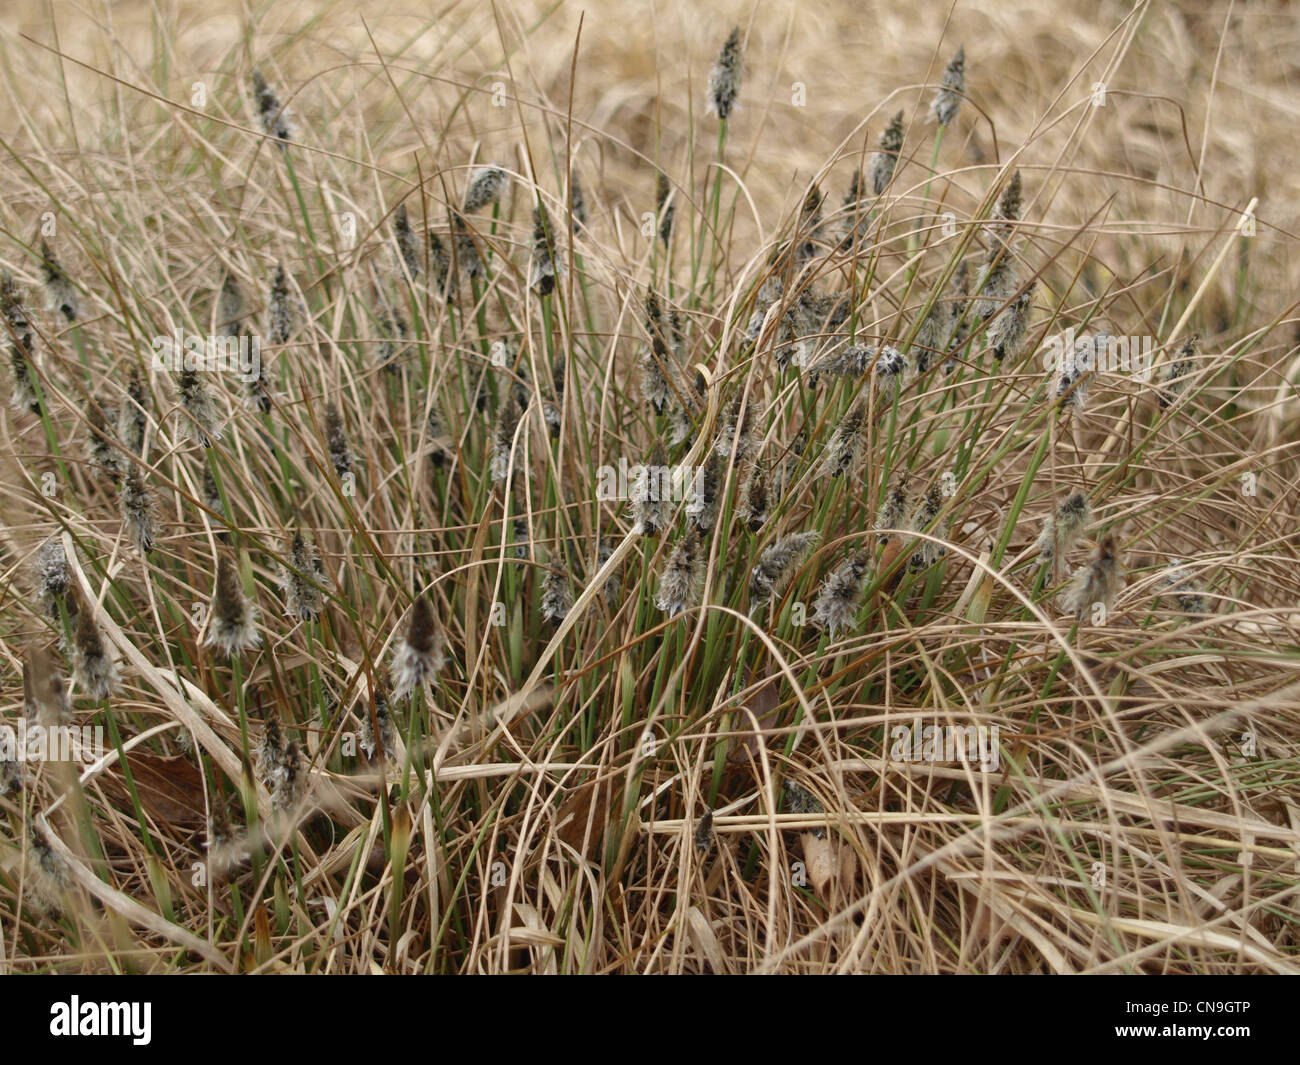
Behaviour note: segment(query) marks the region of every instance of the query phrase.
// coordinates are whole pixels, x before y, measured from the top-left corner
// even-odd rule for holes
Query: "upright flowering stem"
[[[937,168],[940,149],[946,129],[956,117],[963,97],[965,85],[964,72],[964,46],[957,53],[946,67],[941,87],[937,93],[931,107],[931,113],[937,124],[930,163],[923,192],[923,203],[928,205],[932,178]],[[909,251],[915,250],[917,242],[917,231],[909,236]],[[922,224],[918,219],[917,228]]]
[[[710,73],[710,111],[719,117],[719,127],[715,158],[715,170],[713,186],[710,192],[710,208],[709,215],[715,250],[720,241],[719,224],[721,185],[723,177],[722,166],[729,119],[738,96],[743,70],[739,26],[733,28],[723,45],[715,65]],[[703,234],[702,233],[692,274],[692,289],[703,258]],[[706,294],[711,295],[715,271],[710,268],[706,284]],[[712,267],[712,250],[709,261]]]
[[[252,780],[252,758],[248,732],[247,709],[244,691],[241,660],[239,656],[233,656],[230,661],[232,674],[231,679],[231,686],[236,702],[240,730],[241,746],[245,766]],[[252,806],[256,810],[256,802]]]
[[[714,178],[710,196],[710,210],[711,228],[715,250],[722,237],[719,232],[720,200],[722,179],[724,175],[723,162],[728,124],[726,120],[721,120],[719,128],[715,157]],[[707,297],[712,295],[714,272],[711,268],[705,282],[706,304]],[[703,246],[701,241],[700,253],[702,258]],[[712,264],[712,251],[709,259]]]
[[[939,124],[935,133],[930,161],[922,196],[923,209],[929,204],[932,179],[937,169],[939,154],[946,127]],[[919,233],[925,222],[924,214],[918,216],[917,220],[912,232],[908,235],[908,248],[909,254],[915,252],[919,244]],[[920,261],[911,263],[908,269],[908,279],[909,285]]]

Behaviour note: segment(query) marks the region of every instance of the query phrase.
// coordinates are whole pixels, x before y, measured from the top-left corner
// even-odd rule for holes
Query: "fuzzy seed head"
[[[709,111],[723,121],[727,121],[732,113],[739,93],[743,72],[740,30],[737,25],[729,34],[721,49],[716,63],[709,74]]]
[[[214,591],[210,607],[207,631],[203,642],[204,646],[216,649],[228,657],[235,657],[260,645],[261,637],[256,627],[257,611],[254,603],[246,596],[238,569],[230,556],[223,554],[219,557]]]
[[[30,330],[30,323],[23,303],[24,295],[22,288],[15,280],[8,269],[0,270],[0,311],[3,315],[8,326],[18,335]],[[30,339],[25,344],[30,347]]]
[[[449,446],[448,430],[438,403],[430,398],[427,405],[427,414],[425,424],[426,444],[431,465],[436,468],[440,468],[448,464],[453,459],[453,453]]]
[[[124,475],[119,494],[119,507],[126,534],[142,554],[147,555],[152,551],[157,533],[157,504],[155,494],[145,481],[140,467],[133,462]]]
[[[714,841],[714,830],[713,823],[714,811],[710,808],[706,808],[705,812],[695,827],[693,838],[695,848],[701,855],[709,853]]]
[[[931,113],[938,125],[947,128],[954,120],[959,110],[965,89],[964,54],[964,47],[961,47],[946,67],[940,88],[937,92],[931,106]]]
[[[540,297],[548,296],[554,289],[557,277],[562,268],[556,258],[555,235],[549,214],[545,206],[539,203],[534,209],[533,224],[532,263],[530,279],[530,286],[535,294]]]
[[[275,772],[282,762],[286,743],[282,730],[280,715],[278,710],[274,707],[267,713],[262,737],[255,751],[259,777],[264,784],[271,788]]]
[[[1125,573],[1113,535],[1107,534],[1099,543],[1091,561],[1076,570],[1062,598],[1062,604],[1065,612],[1080,620],[1089,617],[1097,606],[1101,606],[1105,612],[1109,612],[1119,591],[1123,585]]]
[[[40,414],[40,404],[32,379],[33,370],[30,364],[29,348],[15,341],[10,348],[11,365],[13,376],[13,390],[11,394],[11,405],[14,410]]]
[[[751,572],[749,591],[751,615],[780,593],[790,581],[798,565],[817,542],[820,535],[816,530],[790,534],[770,545],[760,554],[758,562]]]
[[[496,165],[486,165],[473,168],[465,194],[464,210],[469,212],[478,211],[499,201],[509,186],[510,178],[507,171]]]
[[[408,327],[405,319],[396,307],[379,296],[376,323],[380,342],[378,346],[378,364],[388,372],[395,372],[398,368],[398,360],[405,347],[405,342],[408,336]]]
[[[125,396],[117,413],[117,431],[119,439],[126,449],[138,456],[142,453],[148,417],[147,394],[138,368],[132,367],[129,375]]]
[[[671,188],[667,175],[661,171],[657,173],[656,184],[656,215],[658,219],[658,234],[665,247],[669,244],[672,234],[675,211],[675,204],[670,200]]]
[[[271,781],[270,796],[272,806],[276,811],[283,812],[293,809],[301,800],[306,792],[308,781],[304,755],[297,741],[290,740],[284,746],[279,764],[277,765]]]
[[[288,276],[282,263],[277,265],[268,296],[267,321],[267,335],[272,344],[281,345],[287,344],[294,330],[295,310],[294,300],[290,290]]]
[[[672,512],[671,500],[665,488],[671,489],[671,485],[664,485],[662,473],[668,469],[666,455],[661,444],[657,441],[651,454],[649,466],[644,468],[641,476],[634,477],[629,485],[629,499],[633,520],[639,533],[647,537],[655,537],[670,524]]]
[[[1161,408],[1168,408],[1186,391],[1191,381],[1191,375],[1195,368],[1195,362],[1200,350],[1200,334],[1192,334],[1181,345],[1175,357],[1161,375],[1158,397]]]
[[[23,304],[23,293],[7,269],[0,273],[0,312],[3,316],[10,346],[10,358],[13,376],[13,391],[11,395],[11,405],[15,410],[39,413],[40,407],[34,383],[34,368],[31,363],[33,353],[34,335]]]
[[[512,388],[503,399],[494,432],[492,453],[490,463],[490,473],[494,482],[505,485],[510,478],[515,435],[523,412],[519,397]]]
[[[696,433],[696,423],[695,418],[701,410],[703,399],[702,391],[689,385],[684,381],[679,381],[678,389],[681,394],[681,400],[675,394],[669,409],[670,426],[668,436],[670,443],[675,446],[694,441]]]
[[[60,312],[70,322],[77,318],[77,292],[66,273],[60,265],[46,241],[42,239],[41,245],[42,271],[46,289],[49,309]]]
[[[1016,170],[1001,195],[995,210],[995,218],[1005,221],[1019,221],[1022,202],[1022,181],[1020,171]]]
[[[211,390],[194,369],[183,368],[177,374],[177,391],[179,403],[188,417],[186,424],[187,436],[205,448],[211,447],[213,442],[221,438],[222,433],[219,413]]]
[[[972,313],[978,322],[985,322],[996,314],[1001,312],[1015,293],[1018,286],[1017,274],[1012,257],[1009,252],[998,258],[992,259],[984,275],[984,279],[972,308]]]
[[[514,545],[512,552],[515,558],[522,560],[530,557],[531,541],[527,519],[521,517],[513,519],[512,526]]]
[[[1069,553],[1083,535],[1092,519],[1091,508],[1086,496],[1079,491],[1067,497],[1060,504],[1055,513],[1047,517],[1036,545],[1043,560],[1051,560],[1059,555],[1063,557]]]
[[[755,296],[752,313],[747,324],[744,340],[748,343],[753,343],[759,338],[770,311],[784,293],[785,287],[782,278],[775,273],[770,273],[761,283]]]
[[[376,690],[374,694],[374,719],[373,724],[368,713],[361,713],[362,722],[358,734],[358,745],[369,760],[374,761],[392,757],[397,750],[397,731],[393,721],[389,702],[382,691]]]
[[[327,404],[326,413],[326,439],[331,462],[337,474],[341,478],[353,471],[354,459],[341,414],[336,405],[332,401]]]
[[[0,756],[0,798],[23,790],[25,783],[25,776],[22,763],[16,760]]]
[[[279,584],[285,595],[285,616],[306,622],[316,619],[322,611],[323,591],[330,586],[316,546],[299,532],[294,532],[289,542],[287,564],[280,566]]]
[[[1028,329],[1033,297],[1037,283],[1032,281],[1020,295],[1016,297],[1006,311],[996,317],[988,331],[989,343],[995,359],[1000,362],[1009,357],[1015,357],[1022,349]]]
[[[248,309],[242,290],[233,274],[227,272],[223,277],[222,284],[217,296],[216,317],[216,328],[218,332],[226,331],[235,336],[240,335]]]
[[[33,565],[34,580],[45,615],[53,621],[60,620],[60,605],[70,590],[70,573],[62,540],[57,536],[52,536],[41,544],[36,553]]]
[[[272,399],[275,394],[275,381],[267,365],[263,362],[259,361],[256,373],[241,376],[244,404],[247,409],[259,411],[263,414],[270,414],[273,404]]]
[[[64,725],[71,721],[72,711],[65,678],[54,655],[49,648],[34,645],[24,654],[22,668],[24,700],[24,711],[28,719],[46,727]]]
[[[761,443],[761,438],[754,430],[754,426],[763,423],[762,411],[758,410],[756,401],[752,400],[741,410],[742,394],[738,392],[723,410],[714,450],[721,459],[729,459],[734,453],[738,461],[745,461],[754,455]]]
[[[225,512],[219,488],[210,468],[205,465],[203,473],[203,501],[206,507],[217,515],[224,517]],[[217,535],[224,540],[229,536],[223,528]]]
[[[77,609],[73,621],[71,656],[74,680],[78,688],[91,700],[100,701],[108,698],[116,687],[118,676],[116,663],[108,644],[104,641],[94,620],[92,605],[84,597],[78,588],[76,592]]]
[[[557,568],[551,568],[546,573],[542,586],[540,609],[542,620],[553,625],[559,625],[564,619],[572,608],[574,600],[568,575]]]
[[[893,118],[882,134],[879,143],[879,150],[873,154],[871,161],[871,181],[874,194],[880,196],[893,178],[903,143],[904,135],[903,113],[901,109]]]
[[[685,509],[687,514],[701,533],[708,533],[713,529],[717,520],[720,507],[726,463],[720,458],[715,449],[710,450],[696,484],[696,491]]]
[[[1062,411],[1073,410],[1076,415],[1081,415],[1086,407],[1089,387],[1089,372],[1069,361],[1059,371],[1056,377],[1055,392],[1057,402]]]
[[[442,238],[430,229],[428,236],[430,267],[430,280],[434,290],[445,298],[450,298],[451,294],[450,286],[452,261],[451,256]]]
[[[702,583],[705,558],[698,531],[695,526],[688,526],[686,533],[678,540],[667,560],[661,573],[656,599],[657,608],[672,617],[681,613],[697,601]]]
[[[663,414],[665,408],[674,398],[666,373],[675,371],[675,363],[670,356],[672,333],[670,319],[664,314],[658,295],[651,289],[646,296],[646,327],[651,343],[643,350],[640,362],[640,390],[643,399],[654,407],[657,413]]]
[[[1020,173],[1017,169],[1013,174],[994,208],[991,222],[985,227],[985,232],[989,239],[989,244],[986,253],[986,262],[992,264],[998,259],[1010,260],[1010,243],[1016,231],[1016,223],[1020,217],[1022,202],[1022,186]]]
[[[45,913],[55,914],[61,911],[68,886],[73,881],[65,859],[55,851],[47,836],[45,829],[40,826],[38,818],[27,818],[26,846],[28,861],[23,871],[23,885],[30,896],[29,901],[34,908]]]
[[[578,175],[575,171],[570,173],[569,206],[575,229],[581,229],[586,227],[588,222],[588,215],[584,192]]]
[[[550,436],[554,439],[559,439],[562,427],[562,416],[559,407],[552,403],[548,402],[542,404],[543,421],[547,427]]]
[[[936,303],[921,323],[915,334],[913,342],[907,353],[914,364],[917,374],[926,373],[946,346],[949,326],[949,311],[940,303]]]
[[[816,387],[821,376],[825,375],[837,377],[862,377],[876,363],[877,349],[874,345],[851,345],[836,352],[824,355],[812,362],[807,369],[810,387]]]
[[[801,239],[798,246],[797,260],[801,263],[807,262],[816,256],[818,248],[817,243],[822,224],[822,205],[825,197],[817,186],[813,186],[806,195],[800,212],[799,232]]]
[[[867,442],[868,416],[866,396],[859,395],[832,434],[823,457],[820,470],[822,476],[839,477],[855,470],[864,452]]]
[[[909,372],[907,356],[899,349],[886,345],[879,350],[872,371],[881,388],[892,392],[897,390]]]
[[[788,813],[797,814],[817,814],[824,813],[824,806],[811,791],[792,781],[787,781],[785,785],[786,808]],[[825,829],[816,829],[813,834],[819,839],[825,838]]]
[[[403,637],[395,649],[390,667],[390,678],[394,698],[401,699],[414,691],[431,685],[436,675],[445,665],[444,634],[428,596],[422,594],[415,599]]]
[[[612,575],[607,578],[601,590],[602,598],[611,611],[617,608],[622,588],[622,578],[621,569],[617,566]],[[601,536],[598,541],[596,557],[596,570],[599,571],[614,555],[614,543],[609,537]]]
[[[907,477],[900,475],[890,487],[881,503],[877,516],[875,526],[877,530],[903,530],[908,528],[908,520],[913,508]],[[892,534],[882,532],[881,539],[885,540]]]
[[[286,149],[292,138],[292,133],[287,114],[278,96],[268,83],[260,71],[255,68],[252,73],[253,98],[259,121],[265,133],[277,141],[282,149]]]
[[[942,509],[943,497],[938,484],[929,487],[924,495],[917,502],[909,518],[909,528],[914,532],[927,532],[936,537],[944,536],[946,522],[935,523]],[[944,555],[945,550],[942,545],[923,539],[909,561],[909,568],[915,572],[931,565]]]
[[[1162,599],[1171,599],[1177,610],[1182,613],[1193,616],[1205,616],[1213,612],[1208,598],[1203,589],[1195,580],[1180,560],[1174,559],[1170,563],[1157,583],[1157,591]]]
[[[410,223],[406,202],[401,202],[395,210],[393,228],[398,262],[409,278],[414,279],[418,276],[420,266],[417,239]]]
[[[454,251],[454,261],[455,273],[472,279],[483,276],[486,270],[475,234],[466,218],[458,212],[452,211],[450,215],[450,236]]]
[[[964,259],[959,264],[951,280],[944,300],[949,311],[947,334],[947,349],[949,356],[944,365],[945,372],[949,372],[956,367],[956,353],[963,345],[969,332],[969,326],[964,317],[970,300],[971,280],[969,260]]]
[[[753,533],[759,531],[769,518],[774,501],[771,470],[761,462],[754,462],[751,467],[742,485],[739,505],[737,515]]]
[[[814,602],[813,621],[827,629],[831,640],[835,640],[840,632],[854,627],[866,576],[870,567],[870,557],[865,551],[859,551],[841,562],[825,579]]]

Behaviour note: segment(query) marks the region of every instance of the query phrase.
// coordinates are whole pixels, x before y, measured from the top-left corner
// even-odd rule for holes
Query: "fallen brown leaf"
[[[146,814],[158,824],[191,830],[206,825],[206,818],[203,782],[198,769],[188,757],[181,755],[167,757],[137,750],[128,754],[128,764],[139,800]],[[99,784],[104,793],[116,806],[130,808],[131,799],[121,764],[114,764],[99,777]]]

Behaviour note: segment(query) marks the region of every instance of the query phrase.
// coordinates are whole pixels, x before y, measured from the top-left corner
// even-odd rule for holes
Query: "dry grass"
[[[0,969],[49,971],[596,972],[1300,972],[1297,486],[1296,23],[1279,4],[1105,4],[1098,18],[1064,5],[1001,4],[993,14],[938,4],[769,3],[702,18],[692,4],[450,5],[416,14],[360,3],[21,5],[0,13],[0,262],[21,289],[24,312],[3,327],[4,381],[27,330],[34,397],[0,412],[3,721],[56,712],[62,675],[71,675],[71,720],[104,726],[109,754],[79,775],[69,763],[29,764],[0,804]],[[648,461],[658,445],[673,463],[714,464],[718,510],[680,616],[659,609],[665,568],[695,517],[675,503],[659,537],[641,536],[627,502],[599,498],[600,468]],[[151,337],[225,332],[232,316],[261,337],[274,380],[267,412],[245,406],[234,375],[210,374],[222,436],[208,449],[192,438],[177,375],[151,365]],[[1086,405],[1061,405],[1041,352],[1065,328],[1152,338],[1159,375],[1200,335],[1175,392],[1119,371],[1089,375]],[[891,729],[915,721],[998,729],[998,767],[891,758]],[[900,110],[905,138],[892,184],[861,202],[862,239],[841,246],[844,190]],[[320,617],[285,617],[282,578],[296,531],[318,546],[326,585]],[[738,110],[724,125],[705,111],[710,65],[735,20],[746,60]],[[896,390],[870,356],[849,376],[816,375],[790,344],[802,338],[815,360],[863,344],[900,348],[911,368]],[[976,279],[1009,264],[1015,278],[956,339],[945,334],[960,264]],[[812,620],[824,579],[861,551],[862,593],[834,637]],[[1073,491],[1091,503],[1084,535],[1052,566],[1035,547],[1045,518]],[[411,634],[446,653],[432,686],[400,698],[390,666]],[[967,100],[938,143],[929,101],[956,46],[965,45]],[[513,179],[500,202],[454,221],[474,165],[497,162]],[[263,135],[250,90],[255,67],[289,105],[288,149]],[[443,299],[425,233],[488,264]],[[536,294],[534,206],[543,203],[563,268],[553,293]],[[131,469],[157,506],[155,544],[144,555],[130,523]],[[764,523],[743,522],[754,467],[784,476]],[[1061,608],[1075,569],[1094,563],[1107,594],[1085,595],[1079,621]],[[671,380],[659,415],[638,382],[654,339]],[[646,225],[661,169],[676,213],[667,246]],[[242,594],[255,605],[257,644],[228,656],[210,637],[238,638]],[[144,441],[119,422],[133,369],[144,383]],[[1026,336],[997,361],[990,346],[1027,291]],[[901,474],[926,517],[877,518]],[[273,278],[282,263],[293,320],[285,337],[272,334]],[[92,639],[117,663],[111,695],[95,698]],[[36,572],[38,551],[63,546],[69,590]],[[1004,228],[989,224],[1017,171],[1023,200]],[[403,204],[417,253],[404,266],[394,235]],[[567,208],[570,173],[581,182],[588,220],[580,226]],[[813,185],[826,192],[819,229],[800,214]],[[817,533],[781,566],[772,552],[794,533]],[[826,473],[855,424],[860,430],[843,475]],[[48,283],[43,236],[72,290]],[[780,578],[769,601],[751,571],[765,564]],[[1202,600],[1167,584],[1173,559]],[[647,290],[662,308],[663,337],[646,318]]]

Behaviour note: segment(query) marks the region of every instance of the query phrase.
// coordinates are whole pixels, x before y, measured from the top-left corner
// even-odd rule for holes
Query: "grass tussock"
[[[376,972],[1297,972],[1300,730],[1296,188],[1287,65],[1296,25],[1270,6],[1106,4],[1099,19],[1060,5],[916,10],[857,4],[763,5],[737,23],[675,3],[646,8],[646,49],[606,10],[459,4],[436,20],[388,14],[385,5],[297,4],[212,17],[128,2],[106,20],[21,6],[0,18],[0,342],[8,394],[0,418],[0,717],[102,729],[98,761],[0,759],[0,968],[23,970]]]

